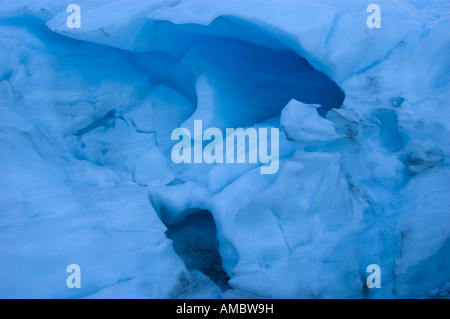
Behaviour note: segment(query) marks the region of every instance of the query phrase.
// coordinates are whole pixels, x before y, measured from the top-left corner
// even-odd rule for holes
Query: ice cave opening
[[[321,105],[317,111],[323,118],[331,108],[340,108],[346,96],[339,86],[324,73],[314,68],[307,59],[281,40],[281,36],[269,30],[246,21],[242,21],[235,17],[219,17],[207,26],[191,24],[174,24],[168,21],[148,22],[155,24],[155,43],[151,50],[146,52],[131,52],[124,50],[119,51],[135,68],[147,75],[153,84],[163,84],[180,93],[193,105],[196,110],[189,120],[196,119],[210,120],[210,126],[222,128],[229,127],[250,126],[278,116],[292,98],[304,103]]]
[[[231,289],[227,282],[230,278],[222,268],[222,259],[219,253],[219,242],[217,238],[215,221],[211,213],[207,210],[191,209],[186,217],[181,221],[171,224],[166,225],[167,227],[166,236],[173,241],[173,246],[176,252],[183,260],[188,270],[198,270],[210,278],[223,290]]]

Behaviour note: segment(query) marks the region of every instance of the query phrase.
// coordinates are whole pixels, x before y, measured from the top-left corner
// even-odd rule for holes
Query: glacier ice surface
[[[68,30],[66,8],[70,1],[19,0],[0,3],[0,297],[63,298],[362,298],[447,297],[450,290],[449,101],[450,7],[447,1],[379,1],[382,9],[382,29],[367,29],[365,3],[354,0],[336,2],[235,0],[210,3],[203,0],[177,1],[76,1],[82,9],[82,28]],[[170,158],[172,129],[181,126],[191,128],[195,119],[202,119],[207,127],[275,127],[280,129],[280,169],[276,175],[260,175],[258,164],[174,164]],[[366,266],[375,263],[382,268],[382,289],[366,289]],[[82,289],[67,289],[65,268],[75,262],[82,269]],[[198,219],[198,212],[207,212],[205,219]]]

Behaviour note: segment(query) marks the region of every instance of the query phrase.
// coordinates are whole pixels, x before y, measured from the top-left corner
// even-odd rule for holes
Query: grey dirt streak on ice
[[[138,298],[225,298],[256,297],[283,298],[356,298],[447,297],[450,290],[449,101],[450,7],[448,1],[376,1],[383,11],[380,30],[366,27],[366,1],[263,1],[259,0],[207,1],[108,1],[76,0],[82,11],[81,28],[68,29],[66,23],[68,1],[8,1],[0,3],[0,297],[79,298],[125,297]],[[276,175],[261,175],[257,164],[225,165],[175,165],[170,158],[172,129],[182,126],[190,128],[199,117],[207,127],[280,127],[280,168]],[[229,289],[222,289],[199,270],[188,269],[165,234],[166,226],[182,221],[192,209],[210,211],[214,219],[223,269],[229,277]],[[366,266],[376,263],[383,270],[380,290],[365,287]],[[82,268],[81,290],[66,288],[66,266],[75,263]]]

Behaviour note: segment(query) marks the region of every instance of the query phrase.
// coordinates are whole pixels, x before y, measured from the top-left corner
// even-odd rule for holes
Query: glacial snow
[[[101,297],[174,298],[178,297],[363,298],[446,297],[450,280],[449,128],[450,8],[448,1],[377,1],[382,11],[382,29],[367,29],[367,2],[358,0],[334,1],[258,0],[207,2],[203,0],[109,1],[77,0],[82,10],[82,28],[68,30],[66,6],[74,1],[1,1],[0,6],[0,149],[0,297],[96,298]],[[203,119],[205,127],[280,127],[280,171],[274,175],[260,175],[258,164],[173,164],[170,157],[172,129],[181,126],[191,128],[195,119]],[[208,210],[214,218],[223,270],[230,278],[225,292],[203,273],[187,267],[164,232],[187,218],[193,210]],[[82,289],[67,289],[65,268],[75,262],[82,270]],[[381,266],[382,289],[365,288],[366,267],[374,263]]]

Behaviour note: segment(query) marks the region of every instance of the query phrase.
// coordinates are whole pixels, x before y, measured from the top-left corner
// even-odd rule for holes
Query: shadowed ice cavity
[[[223,290],[231,289],[227,283],[229,277],[222,268],[222,260],[219,251],[219,243],[216,234],[216,226],[213,218],[210,212],[206,210],[194,210],[186,218],[179,222],[172,224],[166,225],[168,229],[166,232],[167,237],[173,240],[173,245],[176,252],[183,260],[188,270],[198,270],[209,277]]]
[[[340,107],[345,97],[344,92],[325,74],[314,69],[305,58],[301,57],[293,50],[280,42],[274,34],[248,23],[228,23],[218,20],[207,26],[193,25],[178,25],[165,21],[159,22],[155,32],[157,40],[153,51],[144,53],[120,51],[138,70],[148,75],[153,84],[164,84],[184,95],[192,104],[197,109],[192,118],[211,121],[205,124],[221,128],[226,127],[250,126],[278,115],[291,98],[309,104],[319,104],[318,112],[322,117],[331,109]]]

